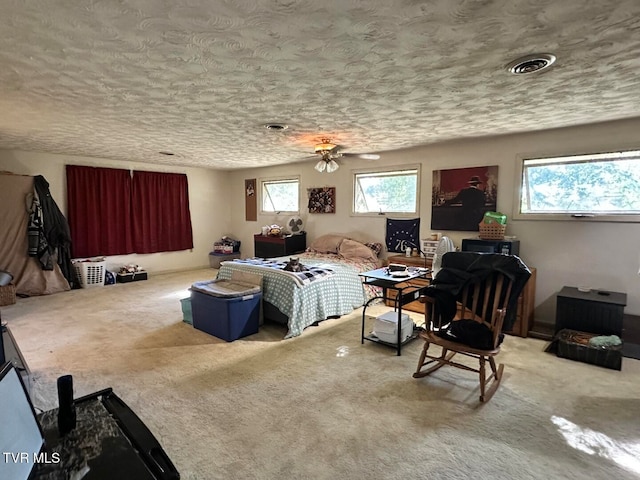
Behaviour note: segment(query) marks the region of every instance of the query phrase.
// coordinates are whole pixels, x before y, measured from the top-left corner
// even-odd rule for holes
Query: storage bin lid
[[[191,290],[218,297],[236,297],[256,294],[261,292],[260,286],[233,280],[219,279],[213,280],[196,282],[191,286]]]

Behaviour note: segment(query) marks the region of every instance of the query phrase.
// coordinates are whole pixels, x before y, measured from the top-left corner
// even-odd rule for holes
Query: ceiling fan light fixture
[[[315,152],[318,153],[328,152],[333,150],[338,146],[332,143],[331,143],[329,139],[323,138],[320,143],[315,145]]]
[[[326,169],[327,173],[332,173],[339,169],[339,165],[335,160],[331,159],[330,161],[326,163]]]
[[[326,168],[327,170],[328,165],[326,161],[325,160],[321,160],[317,162],[314,168],[319,172],[321,173],[325,171]]]

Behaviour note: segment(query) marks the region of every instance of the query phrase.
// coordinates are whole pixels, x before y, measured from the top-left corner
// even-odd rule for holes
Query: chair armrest
[[[421,303],[425,304],[425,326],[428,330],[431,324],[433,315],[433,311],[435,304],[435,299],[432,297],[424,295],[421,295],[418,300]]]

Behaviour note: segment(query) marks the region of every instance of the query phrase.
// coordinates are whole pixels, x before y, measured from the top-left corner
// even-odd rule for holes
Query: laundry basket
[[[106,261],[100,260],[85,259],[83,260],[75,260],[73,263],[79,284],[83,288],[98,286],[103,286],[105,282],[106,268]]]
[[[16,286],[11,283],[4,286],[0,286],[0,306],[4,306],[11,305],[16,303]]]

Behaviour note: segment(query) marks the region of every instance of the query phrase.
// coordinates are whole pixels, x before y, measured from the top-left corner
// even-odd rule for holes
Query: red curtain
[[[72,239],[72,258],[127,254],[134,253],[131,226],[131,194],[132,184],[130,170],[66,165],[67,185],[67,213]]]
[[[141,171],[134,171],[132,197],[134,251],[139,254],[183,250],[193,248],[193,239],[190,215],[187,178],[185,174],[164,173]]]

